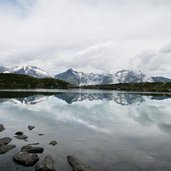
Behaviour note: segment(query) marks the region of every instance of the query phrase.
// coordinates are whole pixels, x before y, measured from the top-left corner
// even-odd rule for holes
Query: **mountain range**
[[[11,95],[14,97],[8,97],[7,98],[8,94],[1,95],[0,102],[0,103],[9,102],[16,104],[21,103],[23,104],[34,105],[38,103],[40,103],[46,100],[48,100],[48,98],[54,98],[60,99],[64,101],[69,104],[75,103],[78,102],[82,102],[86,100],[91,101],[115,101],[115,103],[122,105],[131,105],[137,103],[135,104],[140,104],[144,102],[148,99],[154,100],[158,100],[158,101],[167,99],[170,97],[165,96],[161,97],[161,96],[144,96],[136,94],[120,93],[114,92],[116,93],[102,93],[88,92],[90,93],[84,92],[79,92],[81,93],[75,92],[59,92],[61,93],[56,93],[47,95],[43,94],[35,94],[29,95],[26,93],[25,92],[25,96],[17,94],[19,96]]]
[[[159,76],[155,77],[153,76],[149,77],[140,71],[123,70],[119,71],[114,74],[96,74],[92,73],[86,74],[82,72],[78,72],[73,70],[74,69],[70,69],[66,71],[55,76],[55,78],[66,81],[70,83],[78,86],[83,85],[96,85],[100,84],[100,85],[104,84],[108,84],[127,83],[131,83],[150,82],[171,82],[171,79],[165,77]]]
[[[91,85],[106,84],[125,83],[131,83],[150,82],[171,82],[171,79],[166,77],[158,76],[157,77],[151,76],[149,77],[140,71],[123,70],[119,71],[114,74],[104,73],[106,74],[99,74],[91,73],[87,74],[83,72],[79,72],[72,69],[69,69],[66,71],[56,75],[52,75],[45,71],[35,66],[18,66],[10,68],[4,67],[5,66],[0,66],[0,73],[12,73],[17,74],[26,75],[37,78],[54,78],[68,82],[77,86],[84,85]]]

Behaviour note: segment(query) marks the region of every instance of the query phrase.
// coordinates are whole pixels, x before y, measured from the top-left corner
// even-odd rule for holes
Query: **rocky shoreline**
[[[39,158],[38,154],[43,154],[44,150],[44,148],[43,147],[33,146],[35,145],[39,145],[39,143],[31,143],[33,144],[29,144],[22,147],[18,153],[13,156],[13,161],[17,164],[21,165],[25,167],[34,167],[35,171],[54,171],[58,170],[55,167],[55,162],[51,155],[46,155],[41,162],[40,160],[39,162]],[[69,155],[66,157],[68,162],[72,169],[72,171],[94,171],[89,167],[87,166],[76,158],[75,156]],[[12,138],[8,137],[2,137],[4,138],[0,138],[0,155],[4,154],[12,150],[17,147],[16,145],[12,144],[10,144],[12,140]],[[29,136],[24,135],[24,133],[20,131],[19,131],[15,133],[14,137],[20,140],[22,140],[27,141],[28,137]],[[57,141],[53,140],[54,141],[49,142],[49,145],[54,146],[58,145],[57,144]],[[0,132],[4,131],[5,129],[4,125],[0,124]],[[34,126],[30,126],[29,124],[28,128],[30,131],[34,129],[36,127]]]

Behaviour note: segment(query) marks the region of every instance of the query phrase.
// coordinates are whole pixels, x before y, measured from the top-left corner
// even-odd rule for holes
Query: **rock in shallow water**
[[[0,148],[0,154],[3,154],[11,150],[17,146],[14,145],[1,145]]]
[[[39,145],[41,143],[30,143],[32,144],[27,144],[30,145]]]
[[[17,136],[13,136],[16,138],[22,140],[27,140],[29,138],[25,135],[15,135]]]
[[[0,132],[1,132],[6,129],[4,127],[1,123],[0,126]]]
[[[21,149],[21,152],[34,153],[43,153],[44,149],[45,148],[39,147],[33,147],[29,145],[25,146],[24,145]]]
[[[21,152],[17,154],[13,157],[14,162],[16,162],[18,164],[29,167],[30,166],[34,166],[39,160],[39,158],[37,154],[29,153],[25,152]]]
[[[32,130],[36,127],[34,126],[28,126],[29,131],[30,130]]]
[[[3,154],[11,150],[17,146],[14,145],[6,145],[10,143],[12,139],[8,137],[3,137],[5,138],[1,138],[0,141],[0,154]]]
[[[47,156],[42,160],[44,161],[42,161],[35,166],[35,170],[38,171],[55,171],[54,166],[54,161],[52,157],[48,155],[49,156]]]
[[[11,142],[12,139],[8,137],[3,137],[5,138],[0,138],[0,147],[2,145],[6,145]]]
[[[55,146],[57,143],[56,141],[52,141],[48,144],[51,145]]]
[[[17,132],[16,131],[15,135],[23,135],[23,132],[19,132],[21,131]]]
[[[67,156],[68,163],[69,163],[73,170],[74,171],[94,171],[92,169],[84,164],[75,157],[73,156]]]

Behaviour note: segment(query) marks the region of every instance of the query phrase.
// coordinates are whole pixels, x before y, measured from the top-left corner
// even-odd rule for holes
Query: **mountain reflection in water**
[[[11,98],[8,98],[9,95],[9,91],[7,97],[5,91],[4,93],[4,97],[1,97],[0,99],[0,103],[6,102],[9,101],[13,103],[18,103],[29,104],[33,105],[41,102],[48,99],[50,97],[55,97],[59,99],[64,100],[66,103],[71,104],[75,102],[80,102],[86,100],[92,101],[96,100],[101,101],[107,100],[105,101],[112,101],[112,100],[118,104],[122,105],[126,105],[139,104],[143,103],[146,99],[147,98],[153,100],[164,100],[169,98],[169,97],[165,95],[163,96],[159,95],[151,96],[153,95],[146,96],[135,94],[116,92],[93,92],[89,91],[91,92],[61,92],[55,93],[48,95],[49,94],[44,95],[43,93],[38,93],[34,94],[34,92],[30,95],[26,93],[25,92],[25,97],[23,94],[20,98],[21,95],[17,97],[16,98],[14,94]]]
[[[66,156],[72,154],[91,167],[96,171],[110,171],[114,170],[121,171],[149,171],[153,170],[164,171],[171,169],[171,140],[171,97],[164,95],[145,95],[126,93],[114,91],[92,91],[70,91],[47,93],[4,93],[0,94],[0,122],[6,127],[5,131],[1,132],[1,137],[9,136],[13,138],[12,143],[18,146],[13,152],[0,156],[0,170],[7,171],[17,171],[18,169],[24,171],[28,170],[33,171],[35,168],[26,168],[17,165],[11,160],[13,155],[24,145],[31,143],[38,143],[45,148],[44,156],[51,154],[56,162],[56,166],[57,170],[61,170],[70,171],[71,169],[66,160]],[[29,137],[28,142],[24,142],[17,140],[13,137],[16,131],[22,131]],[[48,145],[51,140],[55,140],[59,143],[54,147]],[[28,125],[32,125],[36,128],[30,132],[27,128]],[[42,133],[44,136],[37,136]],[[40,161],[42,160],[40,155]]]

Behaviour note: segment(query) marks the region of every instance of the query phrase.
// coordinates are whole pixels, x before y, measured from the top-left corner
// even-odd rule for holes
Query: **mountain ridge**
[[[59,79],[60,80],[66,81],[77,86],[88,85],[100,85],[109,84],[128,83],[132,83],[151,82],[171,82],[171,79],[165,77],[159,76],[155,76],[157,77],[151,76],[149,77],[140,71],[124,70],[119,71],[114,74],[96,74],[92,73],[86,74],[82,72],[78,72],[73,70],[74,69],[68,69],[68,70],[62,73],[56,75],[55,78]]]
[[[22,75],[26,75],[36,78],[53,78],[54,76],[49,74],[49,73],[35,66],[17,66],[8,68],[3,66],[0,66],[0,73],[9,73]]]
[[[78,86],[87,85],[100,85],[109,84],[128,83],[132,83],[151,82],[171,82],[171,79],[166,77],[158,76],[148,76],[140,71],[134,70],[136,71],[130,70],[128,70],[124,69],[119,71],[114,74],[106,73],[99,74],[93,73],[88,73],[80,72],[76,71],[71,68],[63,72],[56,75],[52,75],[47,72],[46,71],[35,66],[18,66],[10,68],[4,67],[5,66],[0,66],[0,73],[9,73],[21,75],[27,75],[36,78],[53,78],[68,82],[71,84]]]

